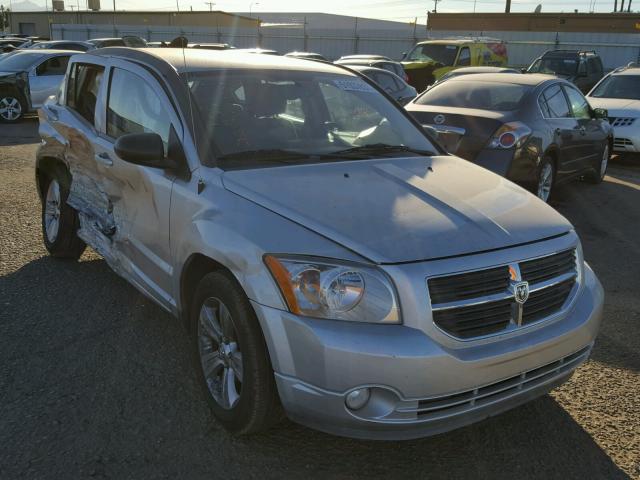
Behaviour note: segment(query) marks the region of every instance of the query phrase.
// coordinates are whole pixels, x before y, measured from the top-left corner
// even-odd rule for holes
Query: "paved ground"
[[[571,381],[553,394],[485,422],[447,434],[418,441],[390,443],[356,441],[321,434],[287,422],[266,436],[236,439],[226,434],[209,414],[190,370],[186,336],[179,324],[111,272],[97,255],[88,251],[77,264],[47,258],[41,241],[39,206],[33,183],[32,163],[36,146],[35,121],[12,127],[0,124],[0,479],[27,478],[248,478],[316,477],[327,478],[519,478],[640,478],[640,162],[614,163],[606,182],[599,186],[577,183],[565,188],[554,205],[574,223],[584,243],[585,255],[604,283],[607,294],[604,325],[591,361],[580,369]]]

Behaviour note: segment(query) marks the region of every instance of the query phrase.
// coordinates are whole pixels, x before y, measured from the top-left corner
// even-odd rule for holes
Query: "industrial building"
[[[35,12],[12,12],[9,16],[9,32],[51,38],[51,25],[92,25],[141,26],[149,28],[173,27],[250,28],[259,26],[259,19],[220,11],[172,11],[168,12],[150,11],[115,11],[80,11],[39,11]]]

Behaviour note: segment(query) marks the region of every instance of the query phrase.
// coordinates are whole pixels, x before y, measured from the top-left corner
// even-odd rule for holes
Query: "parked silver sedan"
[[[283,410],[292,420],[333,434],[380,439],[413,438],[442,432],[491,416],[541,395],[564,382],[589,357],[602,317],[603,289],[584,259],[578,236],[567,219],[522,188],[485,169],[443,152],[406,111],[357,74],[328,63],[230,51],[114,48],[97,50],[74,57],[59,97],[50,99],[40,111],[41,144],[36,161],[36,182],[42,201],[43,242],[52,256],[77,260],[88,243],[117,273],[185,324],[190,334],[194,373],[219,424],[238,434],[258,433],[275,423]]]
[[[27,113],[40,108],[46,99],[57,92],[65,74],[70,57],[79,52],[63,50],[32,50],[28,49],[18,51],[0,60],[0,121],[7,122],[17,122]]]

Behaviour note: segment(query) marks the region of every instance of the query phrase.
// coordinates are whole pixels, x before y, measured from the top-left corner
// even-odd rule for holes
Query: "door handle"
[[[94,155],[94,157],[97,162],[102,164],[106,166],[112,166],[113,162],[107,152],[102,152]]]
[[[586,129],[583,125],[579,130],[581,135],[586,135]]]
[[[555,135],[556,135],[560,136],[562,132],[563,131],[559,128],[556,128],[555,131]]]

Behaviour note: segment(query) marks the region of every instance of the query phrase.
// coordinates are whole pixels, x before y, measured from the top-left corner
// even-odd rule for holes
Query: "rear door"
[[[576,164],[579,170],[584,170],[596,164],[597,159],[601,158],[607,137],[607,133],[602,128],[601,121],[592,117],[591,110],[587,101],[583,94],[576,88],[565,84],[562,89],[564,89],[570,104],[573,116],[576,120],[579,133],[577,137],[576,142],[580,155],[580,159]]]
[[[64,78],[69,60],[71,55],[58,55],[48,58],[32,68],[29,74],[29,84],[32,109],[40,108],[46,99],[50,96],[56,93],[60,85]]]
[[[170,255],[170,200],[175,174],[171,171],[132,164],[119,158],[114,149],[115,142],[122,135],[133,133],[158,133],[164,142],[166,156],[170,145],[179,145],[182,137],[182,126],[174,109],[156,78],[143,68],[114,59],[108,73],[108,87],[105,100],[106,106],[102,113],[100,133],[94,144],[96,159],[104,165],[105,190],[109,193],[115,223],[118,252],[125,277],[169,310],[175,310],[175,300],[172,296],[171,280],[173,271]]]
[[[540,95],[538,101],[542,112],[551,130],[558,152],[557,173],[558,177],[570,175],[578,171],[581,160],[582,138],[578,123],[574,117],[566,96],[558,82],[546,88]]]

